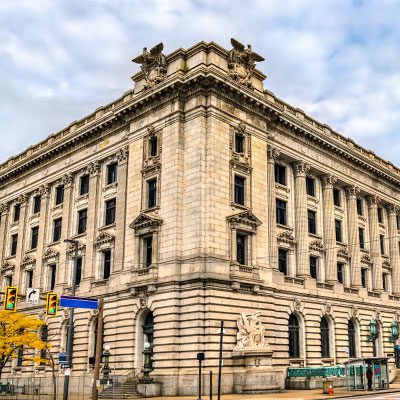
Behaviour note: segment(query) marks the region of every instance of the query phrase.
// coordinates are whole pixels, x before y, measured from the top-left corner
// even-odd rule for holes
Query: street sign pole
[[[220,335],[219,354],[218,373],[218,386],[217,399],[220,400],[221,394],[221,387],[222,369],[222,365],[223,361],[222,358],[223,352],[222,354],[223,348],[223,342],[224,326],[224,322],[222,319],[220,322],[220,332],[219,330]]]
[[[67,355],[67,368],[69,368],[69,374],[65,370],[64,379],[63,396],[63,400],[68,400],[69,388],[69,383],[70,371],[72,367],[73,345],[73,337],[74,315],[74,308],[70,308],[70,312],[68,330],[67,347],[66,351]],[[72,296],[75,296],[75,291],[77,272],[77,268],[78,246],[79,242],[75,240],[66,239],[65,242],[69,243],[73,243],[74,247],[74,256],[72,280],[72,285],[71,292]]]
[[[96,348],[94,370],[93,379],[92,396],[92,400],[98,400],[98,388],[97,383],[99,378],[100,366],[101,357],[102,351],[102,343],[103,321],[103,316],[104,300],[100,299],[99,301],[97,321],[97,327]]]

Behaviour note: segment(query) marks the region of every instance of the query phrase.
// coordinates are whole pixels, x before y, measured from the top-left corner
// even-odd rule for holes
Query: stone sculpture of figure
[[[248,45],[246,49],[243,44],[232,38],[231,37],[231,42],[233,49],[229,52],[228,59],[228,65],[229,73],[230,77],[236,80],[240,83],[249,87],[252,87],[251,77],[255,68],[255,62],[264,61],[263,57],[252,51],[251,45]]]
[[[237,337],[237,343],[233,351],[240,351],[250,349],[264,348],[268,347],[264,337],[265,329],[261,322],[260,315],[260,311],[254,314],[241,313],[237,321],[238,330]]]
[[[146,81],[145,88],[151,87],[160,82],[164,80],[166,75],[167,69],[167,64],[166,57],[162,53],[163,47],[163,43],[159,43],[159,44],[155,46],[150,51],[147,51],[147,47],[143,49],[143,53],[132,60],[133,62],[141,64],[141,68]]]

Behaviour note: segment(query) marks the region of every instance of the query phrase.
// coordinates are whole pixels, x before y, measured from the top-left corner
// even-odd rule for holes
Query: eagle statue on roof
[[[148,51],[147,47],[143,48],[143,53],[132,60],[132,61],[136,63],[141,64],[141,68],[146,82],[145,89],[151,87],[160,82],[164,80],[166,75],[167,69],[167,63],[165,55],[162,52],[164,47],[163,43],[159,43]]]
[[[252,85],[251,78],[253,73],[257,62],[264,61],[264,58],[252,50],[251,45],[247,45],[247,48],[241,43],[233,38],[231,38],[231,42],[233,49],[229,52],[228,57],[228,64],[229,76],[233,79],[246,86],[252,89]]]

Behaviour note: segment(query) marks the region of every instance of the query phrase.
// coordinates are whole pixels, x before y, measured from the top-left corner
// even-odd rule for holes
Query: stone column
[[[398,236],[397,223],[397,213],[399,209],[398,205],[391,204],[387,206],[388,217],[389,245],[390,262],[392,269],[392,293],[398,297],[400,294],[400,265],[399,248],[397,234]]]
[[[18,197],[16,204],[20,203],[20,217],[19,221],[17,250],[16,254],[15,265],[15,284],[21,287],[20,276],[21,271],[20,264],[23,257],[25,247],[26,219],[28,196],[24,194]]]
[[[293,164],[295,179],[295,230],[297,242],[296,252],[297,266],[297,275],[301,277],[306,277],[310,276],[309,263],[308,232],[307,204],[306,183],[306,175],[310,168],[308,164],[302,161],[298,161]]]
[[[359,192],[359,188],[355,186],[350,186],[345,188],[346,196],[347,198],[348,222],[349,253],[351,258],[350,271],[350,282],[351,286],[357,288],[361,287],[361,267],[360,252],[358,230],[357,196]]]
[[[7,239],[6,238],[8,222],[9,214],[9,204],[5,203],[1,203],[0,206],[1,219],[0,226],[0,268],[6,256],[7,250],[5,246],[6,246]]]
[[[382,262],[380,249],[379,230],[378,213],[377,209],[380,202],[380,198],[376,195],[372,195],[367,198],[369,214],[370,238],[370,250],[372,265],[373,263],[372,277],[373,291],[383,291],[382,274]]]
[[[278,269],[278,250],[276,228],[276,198],[275,175],[275,162],[279,155],[279,151],[273,147],[269,145],[267,151],[268,164],[267,169],[267,184],[268,206],[268,236],[269,234],[268,243],[269,247],[268,251],[269,255],[269,264],[272,269]]]
[[[94,241],[97,235],[96,225],[98,209],[99,209],[98,199],[99,193],[99,187],[100,165],[97,160],[87,165],[87,172],[89,175],[89,184],[88,203],[87,226],[86,239],[85,268],[83,272],[83,278],[94,278],[95,274],[96,256],[94,246]]]
[[[58,283],[63,285],[67,287],[71,287],[72,279],[70,275],[69,262],[69,258],[67,255],[67,249],[69,244],[64,242],[65,239],[70,238],[69,220],[71,219],[71,201],[73,190],[73,177],[72,173],[68,173],[62,177],[61,181],[64,186],[64,200],[63,200],[61,236],[59,247],[60,247],[59,263],[60,273],[62,270],[65,274],[58,273]]]
[[[324,243],[326,251],[325,254],[325,281],[330,283],[337,282],[337,259],[336,242],[334,210],[333,195],[333,186],[337,180],[337,178],[331,175],[323,175],[321,178],[323,190],[323,216],[324,238]]]
[[[49,186],[46,184],[39,187],[38,194],[41,198],[40,212],[39,221],[39,232],[38,243],[36,253],[36,269],[34,277],[34,287],[41,287],[41,282],[46,286],[42,278],[45,274],[43,268],[42,258],[45,251],[48,225],[47,221],[48,219],[49,190]]]
[[[119,150],[117,154],[118,166],[118,189],[116,199],[116,227],[115,248],[114,255],[113,272],[117,272],[124,268],[124,251],[125,239],[126,217],[127,184],[128,152],[128,147],[124,147]]]

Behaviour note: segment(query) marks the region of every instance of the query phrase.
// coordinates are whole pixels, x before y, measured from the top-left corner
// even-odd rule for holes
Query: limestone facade
[[[110,364],[119,375],[142,370],[144,341],[153,341],[153,377],[161,382],[164,395],[196,394],[197,387],[197,352],[205,352],[205,370],[217,371],[220,320],[225,320],[223,393],[242,392],[244,365],[232,356],[238,332],[237,319],[242,313],[259,315],[278,384],[283,387],[286,367],[338,365],[348,359],[345,349],[349,347],[348,320],[355,325],[356,356],[372,356],[372,343],[368,340],[370,319],[378,320],[379,334],[375,347],[378,355],[388,355],[393,369],[394,342],[389,342],[391,322],[399,319],[400,291],[399,222],[400,169],[283,101],[263,87],[265,77],[254,65],[263,58],[236,43],[230,52],[216,44],[202,42],[188,49],[180,49],[168,55],[149,53],[135,59],[147,68],[133,76],[134,88],[122,96],[0,165],[0,257],[2,286],[13,284],[19,286],[19,310],[40,314],[47,322],[55,356],[65,349],[68,311],[60,309],[57,318],[43,317],[45,293],[52,289],[63,295],[71,292],[72,250],[63,240],[67,238],[78,240],[81,273],[77,296],[104,297],[104,343],[111,346]],[[75,310],[74,374],[93,373],[88,359],[93,356],[96,313],[83,310]],[[299,348],[295,358],[289,355],[289,316],[294,313],[299,323]],[[329,357],[321,357],[321,317],[329,322]],[[24,295],[28,286],[39,288],[43,296],[39,306],[24,305]],[[17,367],[15,359],[6,372],[18,376],[32,373],[32,365]],[[153,340],[144,330],[145,321],[151,312],[154,319]],[[46,374],[46,368],[36,366],[36,375]]]

